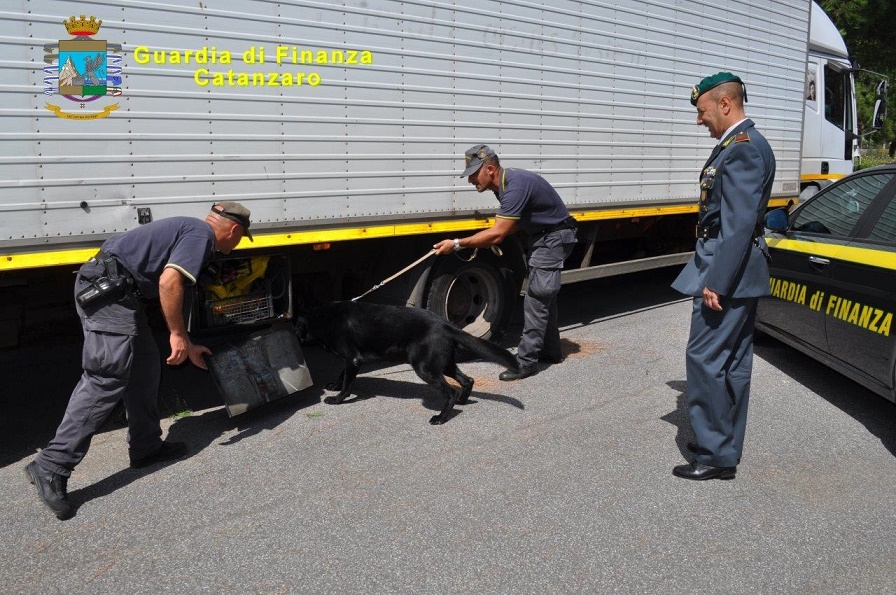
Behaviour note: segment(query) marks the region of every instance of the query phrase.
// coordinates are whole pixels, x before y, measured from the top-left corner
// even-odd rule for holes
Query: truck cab
[[[852,172],[854,160],[858,157],[858,138],[854,67],[850,60],[844,40],[834,24],[817,3],[812,2],[805,91],[804,121],[801,166],[800,199],[805,200],[826,186]]]

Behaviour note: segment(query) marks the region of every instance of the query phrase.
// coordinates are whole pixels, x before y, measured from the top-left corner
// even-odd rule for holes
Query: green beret
[[[691,96],[691,104],[696,106],[698,98],[708,91],[724,83],[733,82],[741,84],[744,91],[744,101],[746,101],[746,92],[745,85],[739,77],[729,72],[719,72],[717,74],[703,78],[698,84],[692,87]]]

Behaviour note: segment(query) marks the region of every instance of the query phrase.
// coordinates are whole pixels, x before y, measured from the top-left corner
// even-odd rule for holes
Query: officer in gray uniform
[[[769,199],[775,174],[775,158],[769,144],[744,114],[746,88],[740,78],[728,72],[722,72],[705,78],[692,88],[691,103],[697,107],[697,124],[707,126],[711,136],[719,141],[701,172],[695,254],[671,286],[677,290],[694,298],[686,360],[688,411],[696,442],[687,445],[696,455],[691,464],[674,466],[673,475],[693,480],[734,479],[741,457],[746,425],[753,352],[753,331],[758,297],[769,294],[768,250],[764,240],[762,223]]]
[[[506,370],[499,375],[500,380],[516,380],[536,374],[538,362],[560,363],[562,357],[557,316],[557,295],[561,289],[560,274],[565,260],[573,250],[576,240],[575,230],[576,222],[554,188],[543,178],[535,173],[520,169],[504,169],[493,149],[485,145],[476,145],[465,152],[466,168],[462,174],[480,192],[492,189],[500,203],[494,225],[469,237],[445,240],[434,245],[437,254],[447,254],[462,248],[480,248],[499,244],[509,235],[521,229],[528,234],[529,269],[527,294],[524,299],[524,327],[517,354],[520,371]]]
[[[76,308],[83,328],[84,340],[82,359],[84,371],[70,398],[65,414],[54,438],[24,470],[45,504],[63,521],[75,514],[67,495],[67,483],[72,471],[87,453],[92,437],[120,401],[124,401],[127,414],[130,467],[137,468],[183,456],[188,450],[183,442],[162,442],[158,405],[160,357],[140,298],[158,298],[170,333],[171,354],[166,360],[169,365],[178,365],[188,359],[199,368],[207,369],[202,355],[211,353],[208,348],[192,343],[187,333],[183,313],[184,285],[195,284],[201,270],[216,251],[228,254],[248,232],[250,211],[238,203],[224,202],[214,205],[205,220],[188,217],[173,217],[149,223],[108,239],[97,254],[80,268],[75,284]]]

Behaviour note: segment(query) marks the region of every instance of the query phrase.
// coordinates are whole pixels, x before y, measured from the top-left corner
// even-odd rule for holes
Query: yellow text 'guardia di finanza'
[[[315,71],[288,72],[274,71],[244,72],[232,69],[221,72],[213,72],[208,65],[229,65],[235,62],[234,53],[207,46],[194,50],[155,50],[145,46],[137,46],[133,52],[134,61],[141,65],[198,65],[193,74],[194,81],[198,86],[237,87],[319,86],[322,81],[321,75]],[[249,65],[265,65],[269,59],[277,65],[291,64],[309,66],[367,66],[373,64],[373,53],[368,50],[344,49],[314,50],[290,46],[278,45],[269,53],[264,46],[252,46],[237,56],[236,60]]]

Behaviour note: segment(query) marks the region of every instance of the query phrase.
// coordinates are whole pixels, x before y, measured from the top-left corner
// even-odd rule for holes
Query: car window
[[[883,173],[854,177],[821,193],[799,210],[792,226],[792,230],[841,236],[847,236],[866,209],[884,186],[890,181],[892,174]]]
[[[852,73],[848,71],[839,71],[826,64],[824,69],[825,83],[824,94],[823,98],[825,118],[841,130],[852,130],[851,98],[850,94]]]
[[[896,200],[891,199],[875,224],[868,236],[870,239],[891,242],[896,242]]]

